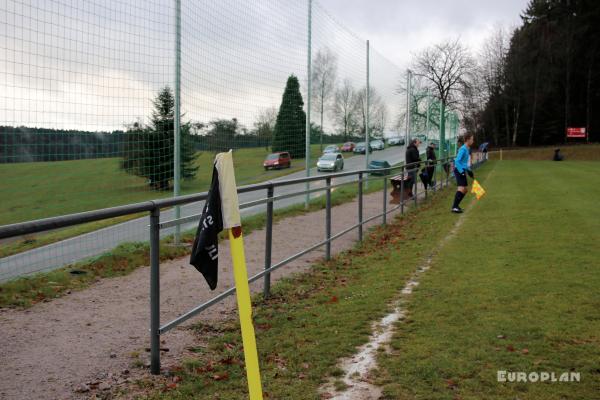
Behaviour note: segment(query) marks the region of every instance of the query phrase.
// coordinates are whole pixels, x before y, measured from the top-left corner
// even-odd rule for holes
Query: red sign
[[[579,128],[574,128],[570,127],[568,128],[567,129],[567,137],[572,138],[586,138],[586,129],[585,127]]]

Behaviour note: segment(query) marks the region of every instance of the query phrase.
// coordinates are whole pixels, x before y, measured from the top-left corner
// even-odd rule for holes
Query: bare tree
[[[262,110],[258,115],[254,123],[254,127],[256,131],[257,136],[261,139],[265,141],[265,148],[268,150],[274,131],[277,117],[278,109],[275,107],[269,107]]]
[[[434,89],[435,95],[441,101],[441,114],[442,114],[440,131],[442,143],[445,139],[445,110],[458,105],[462,94],[469,87],[475,66],[475,62],[468,49],[461,44],[458,39],[453,41],[448,41],[435,45],[424,50],[417,54],[413,64],[413,71],[416,76],[420,76],[426,79]],[[441,146],[441,151],[445,153],[445,146]]]
[[[369,131],[372,132],[372,136],[377,137],[383,136],[383,131],[380,131],[377,122],[377,112],[384,116],[384,123],[387,118],[387,108],[385,111],[381,111],[385,106],[381,97],[377,92],[375,88],[369,88]],[[356,105],[359,115],[360,131],[361,135],[364,135],[366,131],[367,111],[367,101],[366,88],[362,88],[357,94],[356,99]]]
[[[470,93],[472,97],[478,100],[471,105],[478,106],[476,105],[486,106],[478,102],[488,103],[488,101],[499,101],[501,94],[505,92],[506,84],[506,64],[507,56],[510,44],[510,36],[508,31],[501,25],[497,25],[494,29],[491,34],[484,42],[478,56],[479,61],[475,78],[474,90]],[[510,146],[511,138],[510,116],[508,108],[508,102],[504,100],[504,127],[506,138],[506,144]],[[498,123],[499,121],[496,115],[492,115],[492,135],[495,144],[499,144],[499,134],[501,129]],[[476,111],[481,113],[483,109]]]
[[[337,57],[328,47],[318,50],[312,63],[312,108],[316,111],[320,113],[320,124],[321,130],[320,145],[322,151],[323,143],[323,120],[325,111],[329,106],[335,91],[337,71]]]
[[[358,123],[357,119],[358,115],[357,104],[356,98],[357,94],[349,79],[344,79],[342,86],[336,89],[333,103],[331,113],[335,124],[344,136],[344,141],[348,141],[348,136],[356,132]]]

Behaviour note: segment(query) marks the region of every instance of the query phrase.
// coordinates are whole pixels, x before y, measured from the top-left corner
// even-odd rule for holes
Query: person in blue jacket
[[[459,206],[467,191],[468,182],[466,177],[467,173],[474,180],[474,175],[471,168],[470,157],[470,148],[474,141],[473,134],[468,133],[463,136],[464,143],[460,148],[454,162],[454,173],[457,183],[457,190],[452,208],[452,213],[462,213],[463,209]]]

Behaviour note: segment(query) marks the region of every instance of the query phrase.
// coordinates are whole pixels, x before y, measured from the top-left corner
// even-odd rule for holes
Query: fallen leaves
[[[216,374],[212,376],[213,380],[218,381],[228,380],[229,378],[229,374],[226,372],[225,372],[221,374]]]

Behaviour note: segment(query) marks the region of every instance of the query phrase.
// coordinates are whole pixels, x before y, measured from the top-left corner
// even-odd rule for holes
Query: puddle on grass
[[[403,297],[394,306],[394,310],[377,323],[373,324],[372,329],[374,333],[370,336],[369,341],[358,349],[358,353],[351,357],[340,360],[339,366],[344,372],[341,380],[346,386],[343,390],[336,390],[336,379],[331,379],[320,388],[321,398],[337,400],[375,400],[380,398],[382,394],[381,388],[371,383],[370,373],[377,368],[376,355],[380,348],[388,344],[392,337],[395,323],[405,318],[405,312],[402,308]],[[403,296],[408,296],[419,283],[418,278],[431,267],[432,261],[438,251],[433,251],[423,265],[418,268],[405,285],[401,292]],[[446,244],[450,238],[454,236],[463,222],[463,218],[459,218],[447,236],[441,240],[438,250]]]
[[[394,324],[399,321],[405,318],[405,312],[401,307],[402,299],[395,306],[393,311],[388,314],[372,327],[373,334],[370,336],[369,341],[358,349],[358,353],[349,358],[342,359],[340,363],[340,368],[345,372],[341,380],[348,388],[338,392],[335,388],[335,382],[329,382],[322,389],[323,398],[327,398],[335,400],[358,400],[377,399],[382,395],[381,388],[372,384],[370,374],[377,366],[376,359],[377,354],[380,348],[390,342],[394,331]],[[409,280],[401,292],[404,295],[410,295],[415,287],[419,284],[418,280],[418,276],[429,269],[429,259],[427,265],[419,268],[416,272]]]

